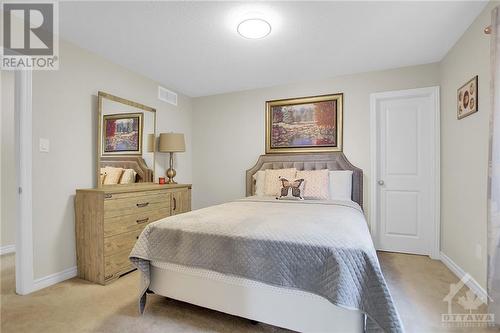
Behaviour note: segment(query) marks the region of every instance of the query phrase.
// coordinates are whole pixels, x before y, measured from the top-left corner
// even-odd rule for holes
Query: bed
[[[129,169],[133,169],[137,173],[135,181],[136,183],[149,182],[153,182],[153,170],[149,168],[144,160],[141,156],[119,156],[101,156],[99,162],[99,173],[102,167],[103,168],[107,166],[118,168]]]
[[[334,153],[261,155],[257,162],[246,174],[246,198],[172,217],[150,224],[140,236],[130,256],[131,261],[141,271],[142,281],[139,305],[142,312],[146,304],[146,291],[256,321],[302,332],[356,332],[371,331],[402,332],[402,326],[381,271],[362,210],[362,171],[351,164],[341,152]],[[289,168],[294,167],[299,170],[352,170],[352,200],[340,201],[323,200],[285,201],[267,197],[255,197],[255,184],[253,175],[260,170]]]

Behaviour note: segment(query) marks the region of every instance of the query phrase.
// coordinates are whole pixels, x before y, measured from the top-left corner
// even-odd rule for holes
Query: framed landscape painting
[[[461,119],[474,113],[478,111],[478,76],[476,76],[470,80],[457,90],[457,118]]]
[[[309,152],[323,152],[342,151],[342,128],[343,94],[337,94],[309,97],[270,101],[266,102],[266,153],[287,153],[294,152],[298,153]]]
[[[142,113],[123,113],[121,114],[113,114],[103,115],[103,136],[102,140],[103,145],[102,149],[103,155],[125,154],[136,155],[142,155],[142,135],[143,117]]]

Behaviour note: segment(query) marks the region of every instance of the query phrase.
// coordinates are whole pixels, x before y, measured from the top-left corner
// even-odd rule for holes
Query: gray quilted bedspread
[[[139,304],[142,314],[146,303],[146,293],[150,280],[150,261],[159,261],[200,268],[254,280],[276,286],[301,290],[319,295],[338,306],[361,311],[367,315],[366,331],[402,332],[403,328],[381,270],[363,213],[357,204],[348,202],[312,201],[284,201],[256,199],[251,198],[214,206],[167,218],[148,225],[140,236],[130,255],[130,260],[142,272],[144,288],[141,292]]]

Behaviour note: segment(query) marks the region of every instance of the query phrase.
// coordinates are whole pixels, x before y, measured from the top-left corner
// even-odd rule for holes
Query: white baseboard
[[[42,289],[61,282],[66,280],[77,276],[77,266],[66,269],[60,272],[56,273],[34,280],[33,288],[32,292]]]
[[[441,251],[441,260],[445,266],[446,266],[461,280],[467,273],[457,264],[449,257]],[[481,286],[474,278],[470,277],[470,279],[465,283],[467,287],[473,291],[477,296],[484,300],[488,299],[487,298],[487,291],[482,288]]]
[[[15,251],[15,246],[13,243],[12,245],[8,245],[2,246],[0,248],[0,255],[8,254],[10,253],[14,253]]]

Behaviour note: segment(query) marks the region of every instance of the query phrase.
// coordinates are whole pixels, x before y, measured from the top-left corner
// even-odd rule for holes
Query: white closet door
[[[376,181],[375,185],[376,223],[377,237],[376,242],[378,249],[389,251],[432,255],[436,235],[435,198],[435,163],[435,97],[424,89],[409,90],[375,94],[374,112],[376,139],[375,149]]]

